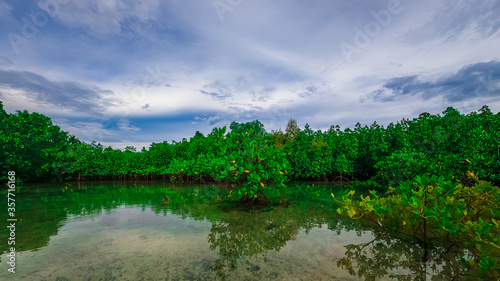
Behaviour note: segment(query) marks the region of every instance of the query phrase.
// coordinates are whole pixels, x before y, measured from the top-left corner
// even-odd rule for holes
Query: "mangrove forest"
[[[86,143],[62,130],[45,115],[24,111],[8,114],[0,101],[0,179],[4,188],[9,180],[9,171],[15,171],[16,186],[22,190],[31,184],[45,184],[60,186],[58,200],[42,192],[31,193],[49,197],[25,199],[40,210],[49,210],[52,205],[60,205],[65,211],[54,211],[58,221],[63,221],[69,214],[94,213],[111,204],[116,208],[122,204],[149,205],[155,213],[161,213],[167,205],[173,213],[211,222],[209,241],[213,249],[218,249],[220,256],[211,266],[217,277],[224,279],[228,268],[235,268],[239,258],[282,248],[290,240],[295,239],[301,229],[308,232],[317,224],[327,223],[332,230],[346,229],[372,232],[374,239],[361,244],[347,246],[345,256],[330,265],[341,267],[351,274],[369,280],[389,274],[396,267],[409,268],[408,259],[418,260],[417,271],[434,270],[450,278],[438,280],[470,280],[461,278],[476,278],[497,281],[500,275],[500,113],[493,114],[487,105],[475,112],[464,114],[450,107],[440,114],[423,113],[412,119],[403,119],[385,126],[376,123],[343,129],[334,124],[327,130],[314,130],[307,124],[301,129],[296,120],[290,119],[285,129],[267,131],[259,120],[243,123],[233,122],[227,126],[214,128],[207,135],[197,131],[190,139],[152,143],[149,147],[140,149],[130,146],[123,150],[106,147],[97,142]],[[447,263],[437,263],[433,269],[418,267],[452,253],[458,252],[462,254],[451,257],[454,270],[447,268]],[[278,216],[291,211],[311,215],[311,221],[301,215],[294,224]],[[147,184],[147,192],[124,187],[121,183]],[[57,230],[51,229],[49,234],[39,233],[43,238],[42,247]],[[313,211],[299,204],[315,200]],[[252,222],[248,228],[241,227],[239,219]],[[276,216],[265,213],[268,208],[275,208]],[[248,271],[257,272],[257,266],[249,264]],[[396,280],[425,280],[425,273],[423,279],[407,279],[402,275]],[[237,209],[237,215],[227,215]],[[24,212],[32,208],[26,204]],[[329,189],[321,186],[331,184]],[[403,248],[407,253],[397,252]]]

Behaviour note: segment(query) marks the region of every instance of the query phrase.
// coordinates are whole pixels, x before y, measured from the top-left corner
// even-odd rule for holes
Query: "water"
[[[6,261],[8,232],[3,228],[0,239],[1,263],[0,280],[241,280],[476,280],[463,276],[458,261],[465,253],[457,249],[444,254],[438,246],[430,252],[430,262],[420,262],[423,252],[418,244],[393,238],[381,232],[370,223],[339,216],[330,192],[339,190],[339,186],[303,184],[299,192],[289,191],[290,204],[258,208],[241,207],[237,204],[221,203],[230,191],[227,187],[175,187],[156,182],[148,183],[111,183],[107,182],[65,185],[26,185],[16,194],[16,274],[9,273]],[[0,220],[6,222],[6,214],[2,210]]]

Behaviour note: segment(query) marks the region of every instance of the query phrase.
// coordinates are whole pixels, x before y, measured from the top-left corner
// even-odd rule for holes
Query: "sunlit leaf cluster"
[[[456,245],[463,245],[469,249],[474,258],[469,260],[463,259],[463,263],[469,267],[470,272],[485,278],[500,277],[500,265],[498,261],[500,254],[500,189],[489,182],[478,180],[473,173],[469,172],[469,180],[466,184],[451,180],[446,180],[441,177],[426,175],[416,177],[412,180],[405,181],[394,187],[390,187],[384,196],[378,195],[376,191],[371,191],[371,196],[356,196],[356,191],[351,190],[342,195],[340,201],[343,205],[336,211],[356,219],[366,219],[373,222],[387,232],[396,236],[409,237],[418,241],[424,249],[428,250],[438,245],[449,247]],[[428,252],[424,252],[422,259],[426,260]]]

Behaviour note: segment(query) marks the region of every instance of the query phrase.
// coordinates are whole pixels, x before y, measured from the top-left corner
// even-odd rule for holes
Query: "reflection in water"
[[[286,245],[287,241],[296,239],[300,229],[304,228],[303,224],[293,211],[287,208],[276,208],[276,210],[264,212],[230,212],[229,216],[217,222],[213,223],[209,235],[210,249],[214,250],[218,249],[221,257],[217,259],[213,267],[219,277],[225,277],[226,268],[234,270],[237,266],[238,261],[243,257],[249,259],[258,254],[263,254],[271,250],[278,251]]]
[[[387,276],[399,281],[450,280],[477,280],[472,277],[467,277],[463,267],[460,266],[460,259],[467,256],[466,250],[458,249],[452,246],[446,248],[439,246],[433,246],[426,254],[420,245],[400,239],[391,237],[383,233],[378,233],[377,237],[367,243],[355,244],[351,244],[346,246],[345,256],[337,261],[336,265],[349,271],[351,275],[355,275],[366,280],[380,280],[381,277]],[[422,261],[425,253],[427,256],[427,261]]]
[[[329,280],[333,278],[347,280],[422,280],[429,276],[434,280],[463,280],[452,276],[463,276],[457,261],[461,258],[459,250],[435,248],[430,254],[430,262],[421,263],[421,248],[411,242],[390,238],[360,221],[338,216],[333,205],[330,193],[335,186],[301,187],[302,193],[290,192],[291,204],[274,206],[263,209],[246,209],[221,201],[231,193],[226,187],[176,187],[153,183],[148,186],[121,183],[116,185],[48,186],[27,186],[18,194],[16,212],[19,221],[16,227],[16,248],[18,252],[18,271],[13,280],[151,280],[204,280],[208,279],[249,280]],[[6,271],[6,262],[0,264],[0,280],[13,279]],[[8,244],[0,243],[0,251],[6,253]],[[3,229],[0,240],[6,241],[8,233]]]

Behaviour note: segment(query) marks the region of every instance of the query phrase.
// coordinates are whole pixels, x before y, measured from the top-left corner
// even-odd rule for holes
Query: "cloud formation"
[[[92,0],[80,0],[76,1],[69,1],[63,4],[57,5],[58,9],[57,12],[49,3],[49,1],[38,1],[39,8],[54,16],[59,22],[69,27],[76,28],[81,28],[86,31],[91,33],[103,35],[107,34],[116,35],[122,35],[129,31],[139,31],[133,28],[139,26],[136,22],[143,23],[156,18],[159,5],[159,0],[153,0],[134,1],[122,0],[110,0],[106,1]]]
[[[14,64],[13,60],[6,56],[0,55],[0,65],[5,66],[10,66],[14,65]]]
[[[472,4],[468,1],[464,0],[457,1],[447,1],[437,2],[439,6],[436,8],[437,12],[432,15],[432,19],[419,28],[412,30],[409,35],[418,37],[421,40],[428,40],[438,37],[442,40],[447,40],[456,41],[462,39],[466,36],[471,36],[476,39],[484,39],[493,36],[500,28],[500,18],[497,16],[500,9],[500,1],[482,1]]]
[[[96,87],[90,87],[79,83],[68,81],[52,81],[38,74],[26,71],[0,70],[0,96],[8,96],[12,90],[20,91],[24,95],[31,99],[35,102],[41,104],[49,104],[65,109],[76,110],[80,112],[99,114],[106,110],[107,106],[109,106],[113,103],[105,97],[113,92],[109,90],[103,90]]]
[[[483,62],[464,66],[460,70],[453,74],[435,79],[435,81],[424,81],[420,80],[418,75],[399,77],[392,78],[383,84],[382,88],[374,91],[369,95],[374,101],[383,102],[394,101],[405,96],[410,96],[419,95],[425,100],[438,96],[442,96],[447,101],[452,103],[469,99],[474,99],[482,97],[500,97],[500,62],[495,61]]]
[[[201,93],[212,97],[213,98],[221,101],[229,98],[232,96],[231,91],[228,87],[220,82],[220,81],[217,80],[213,82],[205,85],[203,85],[203,90],[200,90]]]
[[[231,121],[243,122],[260,119],[269,131],[285,126],[289,118],[295,118],[302,127],[307,122],[315,129],[328,129],[330,125],[351,126],[358,122],[370,124],[376,121],[381,124],[415,116],[424,111],[435,113],[442,112],[446,107],[460,105],[468,111],[479,109],[485,101],[494,112],[500,110],[499,91],[500,2],[496,0],[475,1],[449,0],[310,1],[266,0],[238,1],[220,0],[230,6],[221,19],[213,1],[185,0],[164,1],[154,0],[137,1],[125,0],[38,0],[16,1],[0,0],[0,36],[6,39],[11,32],[21,38],[17,53],[9,40],[0,40],[0,97],[9,113],[19,109],[35,110],[59,120],[73,120],[78,126],[65,123],[70,133],[81,134],[94,130],[107,143],[131,142],[138,143],[188,138],[196,131],[207,133],[215,126],[229,125]],[[344,42],[358,49],[348,62],[341,47]],[[33,20],[33,13],[48,19]],[[59,3],[50,9],[47,3]]]

